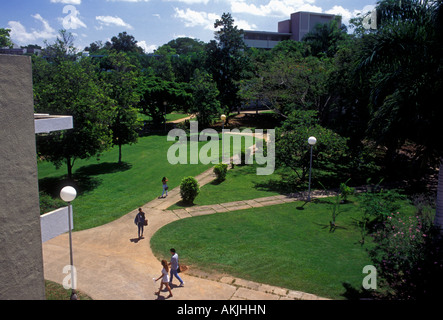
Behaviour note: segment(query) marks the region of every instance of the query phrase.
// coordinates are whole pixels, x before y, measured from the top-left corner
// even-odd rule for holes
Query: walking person
[[[171,247],[170,251],[171,255],[171,259],[169,265],[171,266],[170,277],[170,285],[172,285],[172,281],[174,276],[179,280],[180,284],[180,286],[184,286],[184,283],[180,276],[178,274],[179,265],[178,254],[177,254],[175,249]]]
[[[168,184],[167,186],[168,179],[165,177],[163,177],[162,182],[162,187],[163,189],[162,193],[161,198],[166,198],[168,194]],[[164,195],[165,193],[165,197]]]
[[[161,279],[161,284],[158,292],[156,292],[156,295],[159,295],[163,287],[163,285],[166,287],[169,292],[169,296],[166,298],[173,297],[171,289],[169,285],[169,278],[168,274],[169,270],[167,261],[166,260],[162,260],[161,263],[163,267],[161,276],[154,281],[157,281]]]
[[[143,238],[144,226],[147,225],[147,220],[144,213],[140,207],[138,210],[139,210],[134,220],[134,222],[138,227],[138,239],[142,239]]]

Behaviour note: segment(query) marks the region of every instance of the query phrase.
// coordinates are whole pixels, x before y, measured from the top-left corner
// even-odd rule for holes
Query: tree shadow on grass
[[[119,163],[115,163],[106,162],[98,164],[93,164],[79,168],[75,173],[76,176],[94,176],[98,175],[114,173],[126,171],[131,169],[132,168],[132,164],[125,162]]]
[[[196,206],[199,204],[192,203],[182,200],[181,200],[177,202],[176,201],[175,205],[185,208]]]
[[[132,165],[128,163],[110,163],[106,162],[99,164],[94,164],[82,167],[75,171],[72,179],[68,179],[66,175],[55,177],[51,177],[39,179],[39,190],[48,194],[54,198],[58,198],[61,189],[66,186],[71,186],[75,188],[78,195],[81,195],[92,191],[101,185],[102,179],[94,176],[125,171],[130,169]]]
[[[79,195],[89,192],[97,188],[101,184],[102,180],[96,177],[82,176],[74,175],[73,179],[68,179],[66,175],[63,176],[39,179],[39,189],[40,191],[48,194],[54,198],[58,198],[60,193],[61,189],[66,186],[70,186],[74,187]]]
[[[254,184],[254,188],[261,191],[265,191],[276,192],[282,194],[287,194],[291,192],[294,192],[294,188],[290,186],[285,182],[280,179],[271,179],[265,182],[259,182]]]
[[[345,289],[345,293],[340,294],[348,300],[373,300],[377,298],[369,291],[365,289],[364,289],[362,285],[359,289],[355,288],[350,284],[346,282],[341,283]]]

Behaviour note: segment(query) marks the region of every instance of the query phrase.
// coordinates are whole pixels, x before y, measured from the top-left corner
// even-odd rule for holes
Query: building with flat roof
[[[301,41],[306,34],[312,30],[318,24],[326,24],[333,20],[336,16],[333,14],[318,13],[310,12],[297,12],[291,14],[289,19],[278,22],[278,32],[244,30],[244,42],[249,47],[271,49],[281,41],[290,40]]]

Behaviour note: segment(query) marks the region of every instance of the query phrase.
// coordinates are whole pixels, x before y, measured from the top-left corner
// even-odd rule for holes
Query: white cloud
[[[137,45],[143,49],[145,53],[153,53],[159,47],[156,45],[148,45],[145,40],[137,42]]]
[[[218,14],[203,12],[198,12],[188,8],[186,10],[182,10],[175,7],[175,13],[174,17],[178,18],[184,21],[186,27],[202,27],[209,30],[215,30],[214,27],[215,20],[220,18]]]
[[[80,5],[82,0],[52,0],[49,2],[54,3],[70,4],[75,5]]]
[[[319,7],[314,5],[315,0],[270,0],[267,4],[263,5],[258,5],[251,3],[245,0],[229,0],[231,7],[231,11],[234,13],[246,13],[259,16],[265,16],[288,17],[292,12],[303,11],[320,12],[323,10]]]
[[[202,27],[205,29],[215,31],[214,24],[217,19],[220,19],[220,15],[213,13],[202,12],[202,11],[198,12],[188,8],[186,10],[182,10],[175,7],[175,12],[176,12],[174,17],[178,18],[184,21],[186,27]],[[249,30],[253,30],[257,28],[256,24],[251,24],[244,20],[239,20],[233,17],[235,25],[240,29]]]
[[[249,30],[253,30],[257,29],[257,26],[254,24],[248,24],[250,23],[244,20],[239,20],[234,17],[234,25],[235,25],[239,28],[237,29]]]
[[[375,5],[369,5],[365,6],[362,10],[355,10],[351,11],[342,7],[343,6],[337,6],[337,5],[332,8],[331,9],[326,11],[326,13],[338,15],[342,15],[342,24],[348,25],[351,18],[355,17],[360,14],[364,14],[368,12],[369,12],[375,8]]]
[[[208,4],[209,0],[165,0],[163,1],[172,2],[181,2],[189,5],[196,4]]]
[[[135,3],[140,2],[148,2],[151,0],[107,0],[107,2],[131,2]]]
[[[114,26],[123,27],[129,29],[133,29],[133,27],[127,23],[123,21],[120,17],[114,16],[116,17],[110,16],[96,16],[96,20],[99,21],[100,25],[101,26],[97,29],[102,29],[104,25],[105,26]]]
[[[331,14],[342,15],[342,23],[347,25],[350,19],[361,13],[366,13],[375,8],[375,5],[367,5],[361,10],[355,10],[351,11],[339,5],[335,5],[330,9],[325,11],[324,9],[316,5],[315,4],[316,0],[270,0],[265,4],[257,5],[247,0],[227,0],[230,4],[231,8],[231,12],[236,13],[248,14],[266,17],[264,16],[272,17],[270,16],[285,18],[289,18],[290,14],[299,11],[305,11],[321,13],[323,12]]]
[[[42,39],[47,40],[51,38],[55,38],[57,35],[56,31],[49,25],[48,21],[44,19],[41,15],[37,13],[37,14],[31,16],[36,20],[41,22],[43,26],[43,30],[30,29],[33,31],[28,32],[24,26],[18,21],[9,21],[8,25],[11,30],[11,39],[21,44],[28,44]]]

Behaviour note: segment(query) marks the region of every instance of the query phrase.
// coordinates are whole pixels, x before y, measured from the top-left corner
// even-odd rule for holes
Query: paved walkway
[[[177,220],[199,215],[272,205],[300,200],[301,195],[286,196],[282,195],[228,203],[171,210],[165,209],[180,200],[179,187],[170,191],[167,199],[156,199],[143,206],[150,224],[145,230],[144,238],[140,240],[136,239],[137,230],[133,222],[137,209],[110,223],[94,228],[73,233],[74,264],[77,269],[77,288],[97,300],[131,300],[144,299],[148,300],[163,299],[169,294],[163,291],[159,297],[153,293],[159,288],[159,283],[154,283],[152,279],[160,276],[162,267],[150,249],[150,239],[155,232],[165,225]],[[244,280],[227,275],[207,276],[193,270],[191,265],[189,272],[182,274],[185,284],[184,288],[173,285],[173,299],[186,300],[235,300],[249,299],[254,300],[287,299],[317,300],[322,298],[311,294]],[[63,234],[44,243],[43,247],[45,279],[61,283],[67,275],[63,273],[63,267],[69,263],[69,247],[68,234]],[[201,186],[215,179],[211,168],[197,177]]]
[[[138,208],[114,221],[95,228],[72,233],[74,264],[77,270],[77,288],[96,300],[147,300],[164,299],[169,293],[164,290],[159,296],[155,295],[160,283],[151,280],[160,276],[162,267],[159,260],[153,254],[150,245],[150,240],[157,230],[170,223],[182,219],[200,215],[273,205],[301,200],[306,198],[304,194],[283,195],[204,206],[190,207],[185,209],[165,210],[180,200],[179,186],[169,191],[168,197],[164,199],[154,199],[142,207],[149,221],[149,226],[145,228],[144,239],[137,240],[137,229],[133,222]],[[318,300],[323,298],[311,294],[244,280],[226,275],[207,275],[197,270],[193,270],[191,266],[189,271],[182,274],[185,287],[172,286],[173,297],[169,299],[188,300]],[[67,274],[63,273],[63,268],[69,264],[69,242],[67,233],[43,243],[44,278],[62,284]],[[213,181],[215,177],[212,168],[195,177],[201,186]],[[311,195],[317,197],[327,196],[327,194],[316,191]]]

